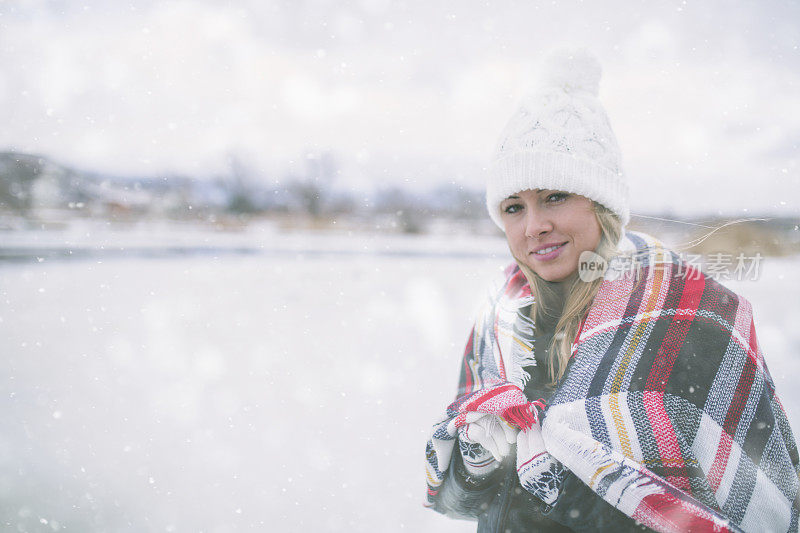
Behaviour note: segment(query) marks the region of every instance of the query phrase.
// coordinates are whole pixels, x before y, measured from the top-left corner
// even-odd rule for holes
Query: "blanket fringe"
[[[527,404],[512,406],[503,411],[502,416],[505,420],[515,425],[522,430],[528,430],[536,424],[538,423],[538,415],[535,407],[532,402]]]

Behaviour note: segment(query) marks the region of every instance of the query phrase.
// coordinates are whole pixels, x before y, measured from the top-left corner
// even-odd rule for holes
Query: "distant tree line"
[[[279,177],[279,186],[268,184],[236,157],[231,157],[229,173],[206,180],[177,175],[153,177],[121,177],[81,171],[58,164],[45,157],[15,152],[0,152],[0,212],[33,218],[44,210],[69,211],[76,215],[130,217],[163,215],[180,218],[193,218],[223,214],[244,217],[278,214],[321,220],[345,216],[363,219],[387,219],[402,232],[420,232],[435,218],[467,219],[474,220],[484,218],[483,192],[451,184],[438,184],[424,192],[412,192],[395,185],[387,185],[366,193],[352,191],[335,186],[339,170],[334,156],[327,152],[307,154],[302,168]]]

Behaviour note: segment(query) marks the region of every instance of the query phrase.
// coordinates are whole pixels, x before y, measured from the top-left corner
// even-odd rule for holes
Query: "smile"
[[[566,243],[558,245],[557,245],[545,248],[532,253],[538,255],[545,255],[554,251],[564,246]]]

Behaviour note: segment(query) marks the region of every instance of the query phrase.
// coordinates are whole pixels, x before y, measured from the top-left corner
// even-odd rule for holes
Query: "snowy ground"
[[[494,255],[467,241],[433,242],[427,239],[372,239],[367,246],[356,237],[339,236],[311,254],[283,243],[282,253],[207,250],[202,255],[83,255],[81,259],[59,259],[60,254],[27,258],[17,250],[16,261],[0,263],[0,330],[4,366],[0,379],[0,524],[11,531],[367,531],[474,531],[474,525],[449,520],[421,507],[424,495],[423,454],[427,430],[453,396],[458,361],[474,311],[489,279],[505,261],[502,242],[487,245]],[[739,283],[734,287],[753,301],[760,340],[793,426],[800,429],[800,392],[794,384],[800,365],[800,313],[798,309],[800,257],[765,260],[761,281]]]

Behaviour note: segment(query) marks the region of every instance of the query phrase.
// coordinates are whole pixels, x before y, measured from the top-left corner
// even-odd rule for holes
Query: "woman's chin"
[[[558,283],[562,282],[567,281],[572,278],[572,274],[567,274],[565,275],[541,276],[543,280],[552,283]]]
[[[555,283],[570,280],[577,272],[577,268],[573,269],[559,268],[557,264],[550,267],[544,267],[540,264],[533,263],[529,260],[526,264],[530,270],[534,272],[538,276],[545,281]]]

